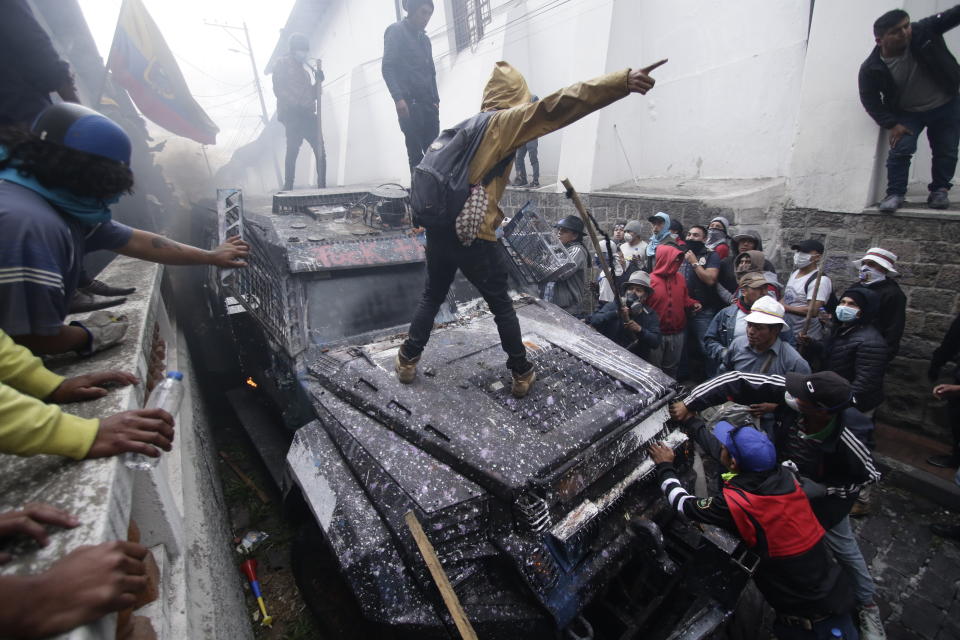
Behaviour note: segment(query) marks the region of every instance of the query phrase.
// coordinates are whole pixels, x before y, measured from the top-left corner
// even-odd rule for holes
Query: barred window
[[[452,0],[453,13],[457,52],[478,43],[484,34],[484,27],[491,22],[491,15],[490,0]]]

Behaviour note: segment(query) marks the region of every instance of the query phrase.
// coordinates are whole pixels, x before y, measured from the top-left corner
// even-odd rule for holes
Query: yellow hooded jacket
[[[6,333],[0,331],[0,452],[21,455],[52,454],[81,459],[86,456],[95,439],[99,426],[99,420],[82,418],[63,412],[59,406],[46,403],[39,399],[49,396],[65,379],[50,371],[26,348],[16,344]]]
[[[484,175],[505,157],[527,142],[559,129],[628,95],[628,69],[574,84],[532,103],[526,82],[522,75],[507,62],[499,61],[496,65],[484,89],[481,111],[498,110],[490,119],[480,144],[470,164],[469,180],[471,184],[480,183]],[[507,185],[512,165],[512,161],[502,175],[496,176],[486,188],[490,203],[485,218],[478,232],[478,238],[496,242],[496,231],[504,216],[498,204]]]

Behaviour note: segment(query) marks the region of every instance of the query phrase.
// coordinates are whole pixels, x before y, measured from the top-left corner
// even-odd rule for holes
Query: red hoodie
[[[647,305],[656,311],[660,319],[661,333],[666,335],[682,333],[687,323],[686,310],[691,309],[698,301],[689,296],[684,277],[679,273],[683,252],[674,246],[661,245],[656,248],[654,268],[650,278],[653,291],[647,301]]]

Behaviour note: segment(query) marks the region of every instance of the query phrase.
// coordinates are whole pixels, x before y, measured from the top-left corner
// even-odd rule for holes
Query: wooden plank
[[[436,585],[440,592],[444,602],[455,623],[458,630],[464,640],[477,640],[477,636],[436,554],[433,546],[427,537],[419,521],[411,510],[406,513],[404,518]]]

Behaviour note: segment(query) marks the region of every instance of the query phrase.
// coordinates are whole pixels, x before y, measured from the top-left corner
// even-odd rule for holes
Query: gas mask
[[[859,278],[862,283],[869,285],[886,279],[886,274],[878,269],[868,265],[862,265],[859,270]]]
[[[798,252],[794,254],[793,262],[794,260],[794,266],[798,269],[802,269],[809,265],[812,261],[812,254],[802,252]]]
[[[637,295],[634,291],[630,291],[625,294],[624,299],[625,306],[630,307],[639,300]]]

